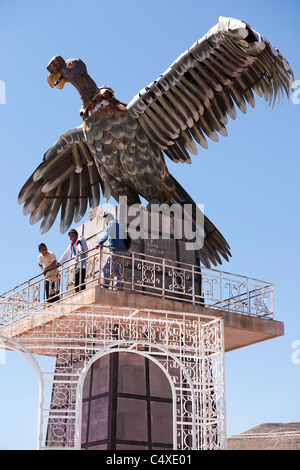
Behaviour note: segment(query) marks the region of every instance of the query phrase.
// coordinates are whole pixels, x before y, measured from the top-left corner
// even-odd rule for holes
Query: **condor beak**
[[[53,72],[48,75],[47,80],[49,84],[52,88],[57,87],[55,88],[63,89],[64,86],[66,81],[62,76],[60,72]]]
[[[49,84],[52,88],[55,86],[60,89],[64,88],[65,80],[62,76],[60,69],[62,69],[65,64],[65,63],[64,59],[60,56],[54,56],[52,60],[48,63],[47,70],[50,72],[47,78]]]

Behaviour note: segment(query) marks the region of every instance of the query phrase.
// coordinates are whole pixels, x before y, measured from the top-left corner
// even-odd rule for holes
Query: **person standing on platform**
[[[59,300],[60,277],[58,271],[57,266],[57,262],[55,254],[47,249],[47,247],[44,243],[40,243],[38,247],[39,253],[38,259],[38,263],[45,277],[45,299],[49,302],[54,302]]]
[[[68,233],[70,240],[70,244],[59,260],[57,265],[61,265],[68,260],[75,259],[76,262],[75,267],[75,291],[78,292],[86,288],[85,282],[86,272],[86,252],[88,251],[88,247],[86,241],[84,237],[78,235],[78,233],[75,229],[71,229]]]
[[[122,255],[127,248],[124,241],[126,237],[125,231],[118,221],[114,219],[113,215],[109,213],[105,213],[103,217],[105,218],[106,229],[101,239],[98,244],[95,248],[97,249],[102,245],[109,239],[109,249],[111,254],[108,258],[103,268],[103,286],[108,287],[112,282],[115,277],[118,279],[114,287],[117,288],[121,287],[123,276],[123,258],[117,255]]]

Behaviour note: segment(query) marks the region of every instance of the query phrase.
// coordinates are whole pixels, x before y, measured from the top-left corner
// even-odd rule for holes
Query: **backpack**
[[[128,230],[125,231],[126,237],[123,239],[126,250],[129,250],[131,245],[131,238]]]

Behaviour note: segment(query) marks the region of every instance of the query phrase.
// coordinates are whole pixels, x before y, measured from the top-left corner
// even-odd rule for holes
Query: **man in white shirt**
[[[57,267],[57,262],[55,254],[52,252],[48,251],[47,247],[43,242],[38,246],[39,254],[38,259],[38,263],[45,277],[45,297],[48,302],[53,302],[59,300],[59,295],[58,297],[59,289],[60,279]]]
[[[75,291],[77,292],[86,288],[85,282],[86,272],[86,257],[85,253],[88,249],[86,241],[84,237],[78,235],[78,232],[73,228],[68,234],[71,241],[70,245],[62,255],[58,262],[58,266],[69,260],[74,259],[76,260],[75,269]]]

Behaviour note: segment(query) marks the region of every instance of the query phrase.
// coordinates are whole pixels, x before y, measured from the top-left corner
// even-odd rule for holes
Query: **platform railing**
[[[273,284],[243,276],[166,259],[129,251],[110,252],[108,247],[103,246],[98,249],[93,249],[85,253],[85,258],[76,261],[71,260],[60,267],[54,275],[47,279],[41,274],[8,291],[0,296],[0,326],[6,325],[19,319],[27,313],[37,311],[53,302],[59,302],[88,288],[99,285],[104,288],[130,291],[139,294],[155,296],[166,299],[171,299],[241,314],[272,319],[273,315]],[[45,286],[49,282],[49,297],[47,300]]]

